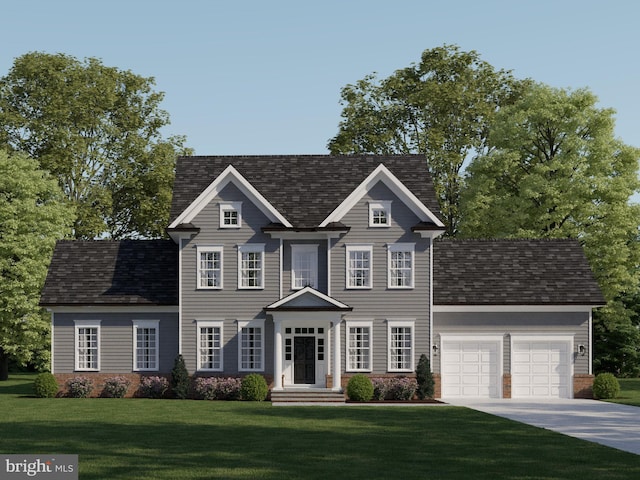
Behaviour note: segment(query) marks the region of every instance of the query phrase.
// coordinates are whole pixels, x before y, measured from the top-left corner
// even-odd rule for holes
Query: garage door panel
[[[571,370],[570,361],[570,353],[571,349],[569,340],[564,341],[552,340],[547,341],[538,339],[533,341],[514,340],[512,344],[512,397],[562,397],[566,398],[570,396],[570,374]]]
[[[498,397],[500,393],[499,364],[499,341],[478,341],[474,340],[462,341],[450,341],[443,339],[442,346],[442,397]]]

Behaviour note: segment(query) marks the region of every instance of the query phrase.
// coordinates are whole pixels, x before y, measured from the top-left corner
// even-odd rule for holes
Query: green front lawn
[[[13,376],[10,382],[0,382],[0,453],[80,454],[80,479],[259,479],[485,479],[507,478],[530,479],[640,479],[640,456],[635,455],[463,408],[453,407],[273,407],[268,403],[127,399],[39,399],[30,397],[32,376]]]
[[[612,402],[636,406],[640,407],[640,378],[621,378],[619,381],[621,390],[618,398],[609,400],[607,400]]]

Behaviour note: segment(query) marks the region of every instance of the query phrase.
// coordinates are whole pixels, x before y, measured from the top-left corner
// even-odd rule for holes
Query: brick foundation
[[[508,398],[508,399],[512,398],[511,385],[511,374],[506,373],[508,374],[503,374],[502,385],[502,397],[504,398]]]
[[[434,398],[442,398],[441,381],[441,375],[434,372],[433,376],[434,382]]]
[[[574,374],[573,381],[573,393],[574,398],[582,398],[589,399],[593,398],[593,390],[592,388],[594,379],[594,375],[584,374]]]

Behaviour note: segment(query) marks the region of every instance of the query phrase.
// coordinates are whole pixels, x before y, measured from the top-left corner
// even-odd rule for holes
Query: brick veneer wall
[[[503,374],[503,388],[502,392],[503,394],[503,398],[509,398],[510,400],[512,394],[511,389],[512,385],[511,382],[511,374],[506,373],[508,374]]]
[[[593,398],[593,390],[592,388],[594,379],[594,375],[582,374],[574,374],[573,381],[573,386],[574,398],[585,398],[589,399]]]

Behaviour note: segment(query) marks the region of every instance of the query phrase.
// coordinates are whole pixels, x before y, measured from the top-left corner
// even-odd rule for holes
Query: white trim
[[[331,274],[332,270],[331,253],[331,238],[327,238],[327,249],[326,253],[327,261],[327,295],[331,297]]]
[[[279,257],[279,277],[278,281],[279,289],[279,298],[283,298],[283,274],[284,262],[283,264],[284,256],[284,247],[283,240],[282,237],[279,241],[278,255]]]
[[[266,343],[265,338],[266,333],[265,326],[265,319],[253,319],[255,320],[243,321],[237,321],[238,333],[237,337],[238,341],[238,371],[243,372],[247,371],[250,372],[265,372],[265,347]],[[260,368],[242,368],[242,328],[261,328],[260,363]]]
[[[74,320],[74,371],[91,371],[95,372],[100,371],[101,367],[101,320]],[[96,368],[79,368],[79,340],[78,336],[80,328],[96,328],[96,347],[97,351]]]
[[[159,326],[160,320],[136,320],[132,320],[133,344],[133,371],[159,371],[159,354],[160,342],[159,338],[160,330]],[[155,352],[154,361],[155,367],[145,368],[138,368],[137,365],[138,361],[137,354],[137,330],[141,328],[155,329]]]
[[[245,244],[237,246],[238,254],[238,289],[247,290],[260,290],[265,288],[265,262],[266,258],[265,253],[265,244],[259,244]],[[260,268],[260,285],[252,286],[248,286],[242,285],[242,257],[243,253],[261,253]]]
[[[284,216],[278,212],[276,208],[261,194],[230,164],[171,224],[168,228],[175,228],[179,225],[186,223],[190,223],[230,182],[236,185],[241,191],[246,196],[257,206],[260,211],[268,217],[271,222],[283,224],[286,227],[291,228],[292,226]]]
[[[345,354],[345,370],[348,372],[373,372],[373,320],[345,320],[345,337],[346,343]],[[350,362],[350,328],[369,328],[368,362],[369,368],[349,368]]]
[[[415,372],[415,319],[393,318],[386,319],[387,327],[387,372]],[[409,327],[411,330],[411,349],[410,364],[409,368],[404,369],[392,368],[391,361],[391,329],[394,327]]]
[[[429,342],[428,346],[430,366],[433,368],[434,362],[433,355],[434,335],[433,331],[434,323],[434,316],[433,293],[433,241],[432,238],[429,242],[429,279],[428,277],[429,285]]]
[[[338,238],[342,235],[348,232],[348,228],[341,230],[337,230],[321,231],[317,230],[313,231],[302,231],[302,232],[290,230],[277,230],[264,232],[274,239],[291,240],[296,241],[313,240],[315,241],[327,239]]]
[[[50,331],[50,369],[52,374],[55,374],[54,368],[55,370],[54,345],[55,342],[54,325],[55,324],[54,319],[55,314],[52,310],[50,313],[51,320]]]
[[[369,227],[376,228],[387,228],[391,227],[391,209],[392,201],[386,200],[382,201],[368,201],[369,221]],[[384,211],[386,223],[374,223],[374,211]]]
[[[183,303],[183,276],[182,272],[183,264],[183,250],[190,240],[186,238],[179,238],[179,249],[178,256],[179,260],[178,273],[178,303],[179,301],[178,310],[178,354],[182,355],[183,351],[183,327],[182,323],[183,315],[182,307]]]
[[[291,290],[298,290],[310,286],[314,288],[318,288],[318,244],[291,244]],[[311,269],[311,285],[296,286],[296,282],[295,265],[296,255],[303,255],[301,254],[309,255],[311,260],[310,271]]]
[[[224,348],[224,321],[220,320],[202,320],[196,319],[196,359],[197,371],[202,372],[224,371],[224,354],[223,356]],[[219,368],[203,368],[201,362],[201,328],[219,328],[220,341],[219,354],[220,358],[219,360],[220,364]]]
[[[373,288],[373,245],[369,244],[345,244],[345,288],[348,289],[362,290],[364,289],[369,290]],[[369,253],[369,267],[368,284],[361,286],[350,285],[350,252],[365,251]]]
[[[224,267],[223,258],[224,254],[222,245],[196,245],[196,253],[197,257],[196,262],[196,290],[219,290],[223,289]],[[201,253],[219,253],[219,285],[207,286],[201,285]]]
[[[120,313],[131,313],[135,314],[146,313],[179,313],[180,308],[179,305],[160,306],[156,305],[106,305],[97,305],[63,306],[47,306],[46,310],[53,313],[97,314]]]
[[[238,201],[232,202],[219,202],[219,227],[222,229],[238,229],[242,227],[242,202]],[[227,212],[234,212],[234,210],[237,214],[237,218],[236,216],[237,224],[224,224],[224,213]]]
[[[329,216],[325,218],[319,226],[324,227],[331,223],[340,221],[366,193],[372,189],[378,182],[382,181],[402,202],[406,204],[413,213],[422,221],[431,222],[440,227],[444,227],[444,224],[392,173],[381,163]]]
[[[306,287],[293,293],[264,308],[269,309],[275,309],[307,293],[317,297],[332,305],[336,306],[337,308],[346,309],[350,308],[349,306],[333,298],[326,295],[321,292],[310,287]],[[306,318],[307,313],[305,313]]]
[[[588,374],[591,375],[593,374],[593,354],[592,356],[593,348],[593,326],[592,311],[589,312],[588,327]]]
[[[595,306],[585,305],[529,305],[524,304],[520,305],[433,305],[433,312],[591,312]]]
[[[413,289],[415,286],[415,243],[394,243],[392,244],[387,244],[387,287],[390,289],[399,289],[404,290]],[[402,286],[392,285],[392,276],[391,272],[392,254],[394,252],[411,252],[411,272],[410,285]]]

